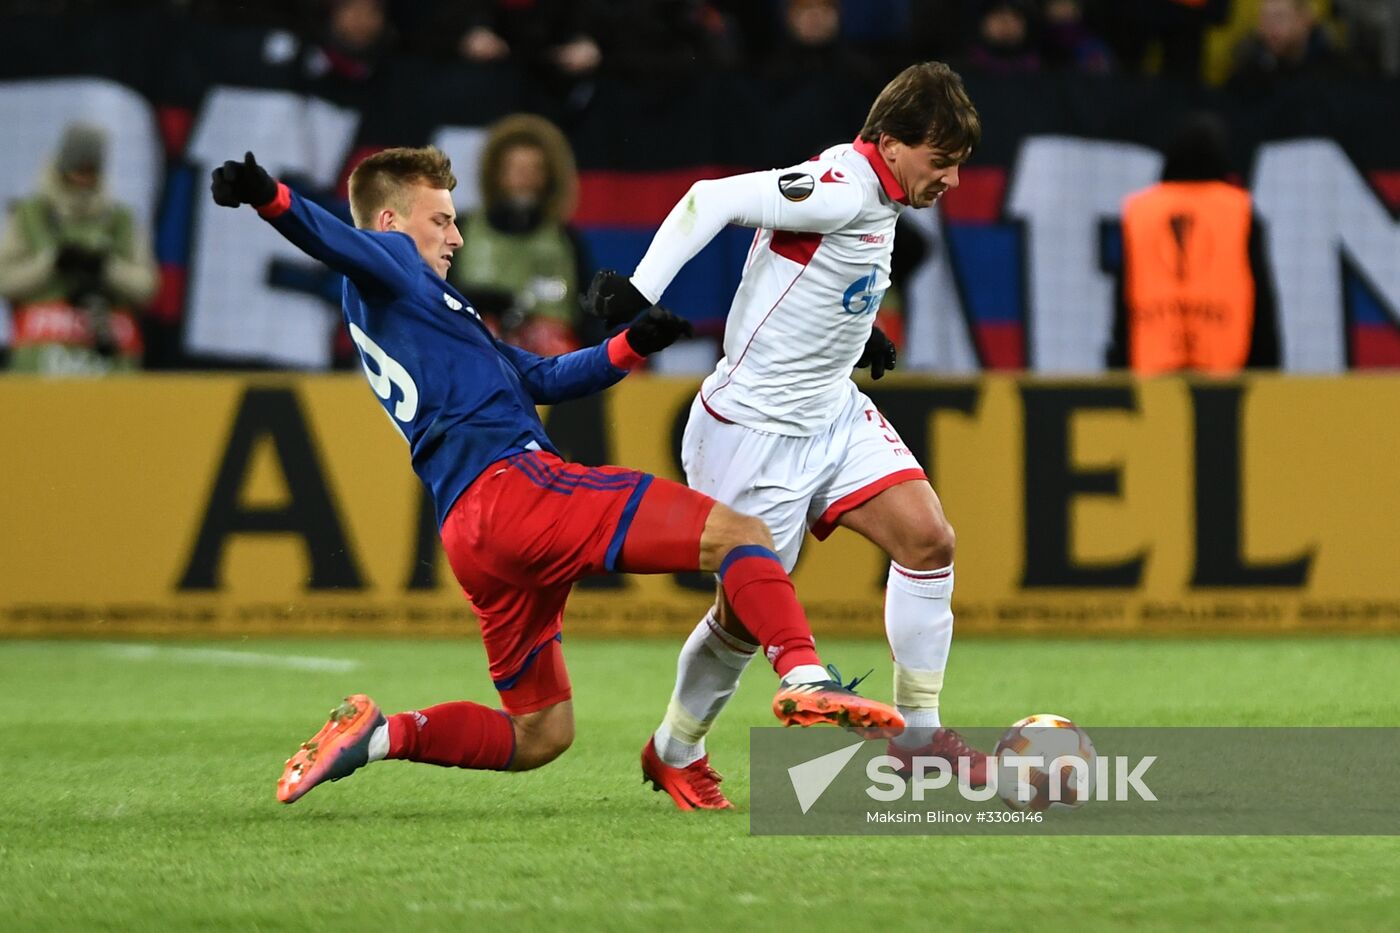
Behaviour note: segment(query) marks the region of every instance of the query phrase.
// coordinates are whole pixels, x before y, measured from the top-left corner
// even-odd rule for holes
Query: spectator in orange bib
[[[0,294],[14,307],[11,370],[57,375],[86,375],[136,369],[140,364],[143,342],[133,313],[152,298],[157,286],[157,271],[148,237],[138,228],[129,209],[112,201],[105,193],[102,174],[107,140],[101,128],[75,123],[65,130],[55,161],[45,171],[39,191],[16,204],[0,241]]]
[[[1123,256],[1118,283],[1113,331],[1106,360],[1109,367],[1127,367],[1141,375],[1189,370],[1227,376],[1246,368],[1277,367],[1280,359],[1274,292],[1261,230],[1248,191],[1226,182],[1228,163],[1224,125],[1213,115],[1203,114],[1188,118],[1169,146],[1160,183],[1126,197],[1122,210]]]

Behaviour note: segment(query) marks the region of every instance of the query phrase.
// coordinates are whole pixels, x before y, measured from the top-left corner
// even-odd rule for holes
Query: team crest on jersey
[[[779,177],[778,186],[781,194],[787,199],[794,202],[800,202],[806,200],[812,193],[815,187],[815,182],[811,175],[803,173],[789,173]]]

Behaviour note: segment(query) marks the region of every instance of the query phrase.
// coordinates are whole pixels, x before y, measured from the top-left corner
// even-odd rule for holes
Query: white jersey
[[[646,298],[655,302],[681,267],[729,222],[758,228],[728,315],[722,359],[702,386],[700,400],[717,417],[758,430],[790,436],[812,436],[826,429],[850,399],[852,368],[864,350],[880,300],[889,285],[890,260],[897,218],[904,205],[904,194],[872,143],[855,142],[830,148],[814,159],[792,167],[696,183],[669,214],[631,280]]]

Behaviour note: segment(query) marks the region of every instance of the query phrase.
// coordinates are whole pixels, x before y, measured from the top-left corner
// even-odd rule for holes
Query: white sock
[[[386,758],[389,747],[388,725],[387,720],[374,729],[368,744],[368,762],[374,762]]]
[[[673,767],[685,767],[704,756],[704,738],[718,715],[735,691],[743,671],[758,650],[758,646],[746,642],[721,628],[716,618],[716,611],[713,606],[686,640],[678,659],[676,686],[665,716],[653,736],[657,752],[662,761]]]
[[[831,674],[821,665],[807,664],[794,666],[782,679],[782,683],[788,685],[797,684],[818,683],[831,680]]]
[[[911,570],[891,561],[885,603],[885,625],[894,660],[894,696],[896,707],[906,720],[906,730],[893,741],[902,747],[920,747],[929,744],[935,730],[940,727],[939,700],[953,632],[951,601],[954,579],[952,565],[935,570]]]

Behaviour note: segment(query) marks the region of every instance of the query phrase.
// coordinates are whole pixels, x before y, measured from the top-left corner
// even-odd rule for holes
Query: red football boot
[[[960,779],[964,779],[962,771],[964,758],[968,765],[965,781],[972,790],[986,787],[988,769],[993,766],[993,757],[970,747],[960,734],[948,727],[935,730],[932,740],[927,745],[913,748],[902,747],[891,741],[886,753],[901,760],[901,766],[898,773],[906,777],[913,773],[913,758],[918,757],[939,757],[949,762]]]
[[[641,761],[644,783],[650,782],[655,791],[666,791],[680,810],[713,810],[734,809],[733,805],[724,795],[718,786],[723,777],[710,766],[706,756],[682,768],[673,767],[662,761],[656,751],[654,738],[649,740],[641,755]]]

